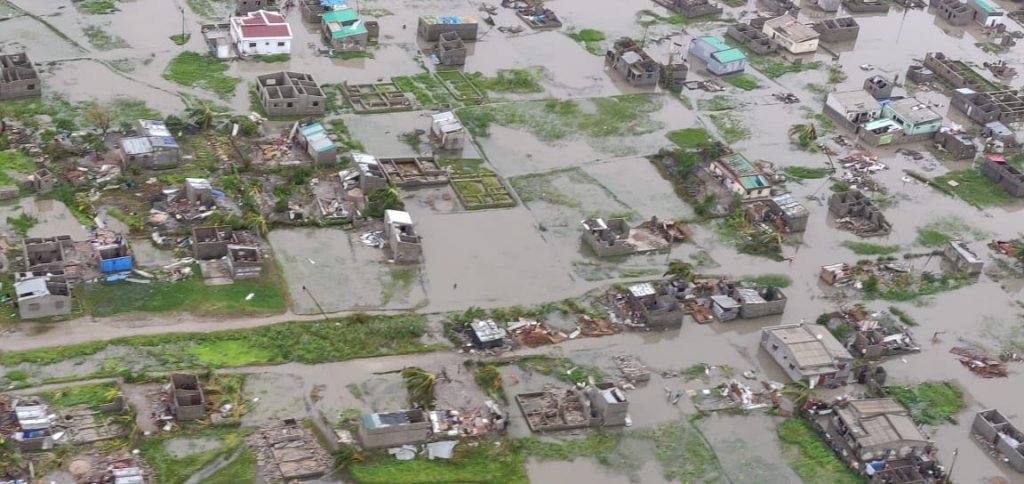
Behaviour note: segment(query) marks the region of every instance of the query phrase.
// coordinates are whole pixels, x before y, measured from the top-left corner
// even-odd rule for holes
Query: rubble
[[[697,391],[688,389],[687,393],[699,411],[719,411],[732,409],[753,410],[776,407],[781,399],[781,390],[785,386],[777,382],[761,381],[761,389],[755,391],[740,381],[733,379],[714,387]]]
[[[312,432],[294,419],[287,419],[281,422],[265,425],[256,433],[246,439],[247,445],[256,453],[257,463],[264,482],[291,482],[295,480],[317,478],[327,473],[333,465],[333,458],[320,444]]]
[[[963,347],[954,347],[950,349],[950,353],[956,355],[955,358],[971,371],[985,378],[1007,377],[1008,375],[1006,364],[979,351]]]
[[[650,371],[648,367],[642,363],[640,359],[635,355],[623,354],[612,356],[613,361],[625,379],[635,383],[640,382],[646,382],[650,380]]]

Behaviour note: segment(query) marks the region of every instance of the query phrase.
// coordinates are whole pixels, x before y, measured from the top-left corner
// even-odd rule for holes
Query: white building
[[[810,386],[846,383],[852,369],[853,358],[846,348],[823,326],[815,324],[801,323],[766,327],[762,328],[761,344],[772,358],[793,381],[807,380]]]
[[[278,13],[259,10],[244,16],[231,18],[231,35],[232,41],[241,55],[290,54],[292,35],[291,29],[285,18]]]
[[[783,15],[778,17],[767,20],[763,27],[763,32],[770,39],[788,51],[794,54],[811,53],[817,51],[819,39],[819,33],[812,28],[799,22],[793,17],[789,15]]]

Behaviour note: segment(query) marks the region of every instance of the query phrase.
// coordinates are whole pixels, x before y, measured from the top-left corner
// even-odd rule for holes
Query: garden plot
[[[301,314],[319,313],[318,304],[326,312],[382,307],[388,309],[409,309],[424,304],[426,300],[416,269],[387,263],[383,251],[361,244],[358,233],[334,229],[290,229],[271,231],[269,239],[288,285],[294,312]]]

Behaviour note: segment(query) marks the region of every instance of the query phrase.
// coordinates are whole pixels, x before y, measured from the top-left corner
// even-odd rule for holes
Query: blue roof
[[[717,51],[722,51],[731,49],[731,47],[726,44],[721,40],[715,37],[711,36],[703,36],[699,38],[699,39],[713,47]]]
[[[347,0],[320,0],[321,5],[325,7],[331,7],[344,6],[347,4]]]

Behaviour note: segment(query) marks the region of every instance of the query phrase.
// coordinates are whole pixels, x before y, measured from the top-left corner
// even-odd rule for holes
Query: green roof
[[[745,56],[741,50],[737,48],[730,48],[730,49],[714,52],[712,55],[718,62],[723,63],[745,60]]]
[[[982,0],[973,0],[976,5],[987,13],[991,14],[996,12],[996,9],[986,2]]]
[[[359,19],[355,11],[349,8],[323,13],[321,17],[323,24],[329,31],[332,39],[337,39],[367,33],[365,23]]]
[[[738,176],[754,175],[760,173],[743,155],[736,153],[734,154],[728,155],[719,159],[720,162],[728,167]]]
[[[719,39],[715,37],[711,36],[704,36],[699,39],[710,45],[718,51],[722,51],[731,49],[729,46]]]

